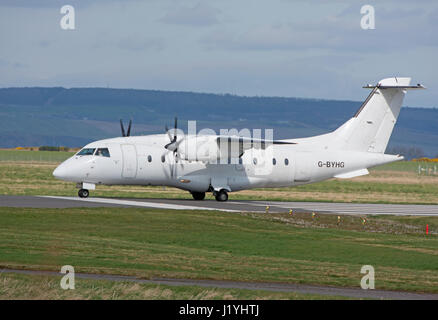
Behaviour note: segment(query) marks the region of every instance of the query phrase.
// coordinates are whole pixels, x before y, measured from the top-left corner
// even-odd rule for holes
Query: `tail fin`
[[[369,85],[363,88],[368,88],[372,89],[370,94],[354,116],[354,117],[347,122],[335,131],[337,142],[341,144],[341,148],[352,151],[365,151],[377,153],[384,153],[398,117],[406,90],[411,89],[419,89],[424,88],[422,85],[410,86],[410,78],[395,78],[382,79],[376,86]]]

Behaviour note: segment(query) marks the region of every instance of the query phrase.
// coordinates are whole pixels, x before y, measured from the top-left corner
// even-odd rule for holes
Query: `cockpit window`
[[[80,156],[89,155],[93,155],[93,154],[95,150],[95,148],[85,148],[83,149],[76,154]]]
[[[110,157],[110,154],[108,148],[98,148],[95,155],[97,156]]]

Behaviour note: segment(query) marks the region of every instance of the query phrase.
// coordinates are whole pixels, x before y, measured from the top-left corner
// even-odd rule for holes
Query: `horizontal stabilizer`
[[[368,84],[368,85],[363,87],[363,88],[374,89],[374,88],[385,89],[393,88],[398,89],[408,89],[406,90],[415,89],[425,89],[427,88],[420,84],[418,84],[414,86],[390,86],[376,85],[372,85]]]
[[[391,78],[387,78],[380,81],[377,85],[373,85],[369,84],[363,87],[364,88],[372,89],[376,88],[381,89],[425,89],[424,85],[419,84],[415,85],[410,85],[410,78],[398,77],[395,77]]]
[[[369,171],[366,169],[359,169],[361,170],[357,170],[341,174],[335,176],[335,178],[345,179],[357,177],[369,174]]]

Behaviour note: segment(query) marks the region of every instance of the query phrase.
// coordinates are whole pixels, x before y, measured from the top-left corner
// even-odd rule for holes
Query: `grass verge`
[[[132,208],[83,208],[61,209],[0,208],[0,267],[59,271],[62,265],[72,265],[79,272],[134,275],[143,278],[160,277],[225,280],[282,282],[358,287],[362,276],[360,270],[362,265],[373,265],[376,272],[376,289],[438,292],[438,239],[436,235],[437,217],[427,217],[433,233],[426,237],[420,227],[426,220],[403,220],[391,217],[369,217],[366,225],[362,225],[359,217],[345,217],[338,227],[336,216],[324,215],[313,220],[309,214],[292,215],[286,214],[243,214],[216,212],[184,211]]]
[[[15,274],[9,273],[7,274],[0,274],[0,299],[5,300],[25,299],[26,300],[79,300],[159,300],[263,300],[305,300],[348,299],[344,297],[309,294],[273,292],[257,290],[210,288],[206,288],[195,286],[172,286],[116,281],[81,279],[75,279],[75,290],[64,290],[60,288],[60,277],[52,277],[44,276]]]

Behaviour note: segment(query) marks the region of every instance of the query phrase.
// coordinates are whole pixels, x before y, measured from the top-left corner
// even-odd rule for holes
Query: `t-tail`
[[[334,132],[336,142],[341,149],[350,151],[354,151],[376,153],[384,153],[396,122],[407,90],[414,89],[425,89],[420,83],[414,86],[410,85],[411,78],[402,78],[394,77],[381,80],[377,85],[368,85],[363,88],[373,89],[370,94],[356,113],[352,118]]]

